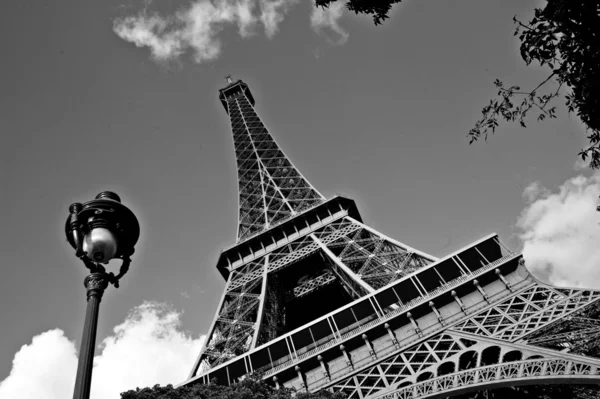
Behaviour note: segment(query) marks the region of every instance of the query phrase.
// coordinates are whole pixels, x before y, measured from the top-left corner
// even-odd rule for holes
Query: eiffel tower
[[[218,96],[230,119],[237,161],[239,196],[239,218],[236,243],[222,250],[216,265],[226,284],[204,345],[190,375],[182,385],[210,383],[233,384],[253,372],[260,372],[268,383],[312,392],[324,389],[343,392],[350,398],[438,398],[484,392],[494,388],[547,384],[600,384],[600,360],[573,352],[578,343],[600,338],[600,323],[592,315],[600,303],[600,291],[559,288],[540,283],[527,270],[521,255],[510,251],[494,233],[439,259],[389,237],[364,224],[354,201],[339,195],[326,200],[308,181],[283,153],[255,111],[255,100],[247,84],[227,77],[227,85]]]

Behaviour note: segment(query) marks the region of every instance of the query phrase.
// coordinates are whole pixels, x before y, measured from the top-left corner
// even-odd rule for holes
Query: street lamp
[[[103,293],[109,283],[118,288],[120,278],[128,271],[131,261],[130,257],[134,252],[134,247],[139,237],[140,231],[139,224],[133,212],[121,203],[119,196],[115,193],[106,191],[98,194],[94,200],[83,203],[74,203],[69,208],[70,213],[65,225],[65,231],[68,242],[75,250],[75,254],[84,264],[90,273],[84,280],[84,285],[87,290],[87,306],[73,399],[89,399],[90,391],[99,306]],[[103,264],[107,264],[112,259],[121,259],[122,263],[118,274],[107,272]]]

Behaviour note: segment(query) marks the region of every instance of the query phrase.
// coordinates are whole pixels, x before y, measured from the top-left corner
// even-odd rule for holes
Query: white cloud
[[[245,38],[253,35],[255,26],[259,21],[263,25],[266,36],[271,37],[277,32],[278,26],[283,20],[286,13],[300,0],[196,0],[187,7],[181,9],[171,16],[163,17],[157,14],[148,15],[145,9],[136,15],[115,19],[113,26],[113,30],[119,37],[140,47],[149,47],[152,57],[158,61],[166,61],[175,59],[187,51],[191,51],[195,62],[200,63],[216,59],[220,54],[222,45],[218,34],[228,25],[237,26],[239,35]]]
[[[517,226],[521,230],[520,237],[523,241],[523,254],[528,268],[539,278],[556,285],[600,289],[600,212],[596,211],[600,189],[600,172],[588,177],[581,175],[568,180],[555,192],[551,192],[536,182],[525,189],[524,195],[528,200],[529,204],[520,215]]]
[[[590,169],[589,164],[589,158],[588,161],[584,161],[581,157],[578,157],[578,158],[573,166],[573,169],[578,172],[583,171],[589,170]]]
[[[272,37],[277,31],[278,26],[283,20],[285,15],[294,4],[298,3],[298,0],[259,0],[260,7],[261,11],[260,15],[260,19],[265,28],[265,32],[268,37]]]
[[[337,40],[329,39],[336,44],[344,44],[348,39],[349,33],[342,28],[339,24],[339,21],[342,16],[345,9],[345,3],[343,0],[339,0],[331,4],[330,4],[328,8],[318,7],[313,7],[310,20],[311,20],[311,25],[317,33],[326,35],[327,38],[329,33],[333,32],[337,36]]]
[[[177,57],[182,53],[183,49],[180,31],[169,29],[170,21],[162,18],[157,15],[149,16],[144,14],[140,14],[115,21],[113,29],[118,36],[127,41],[133,43],[138,47],[149,47],[154,58],[161,61]],[[172,18],[171,21],[176,21]]]
[[[16,398],[31,399],[35,398],[46,399],[57,399],[72,396],[74,378],[77,366],[76,352],[74,344],[65,337],[63,331],[56,329],[34,336],[30,345],[23,345],[13,358],[13,365],[9,376],[0,383],[0,398]]]
[[[195,339],[180,330],[180,318],[181,314],[163,304],[146,302],[132,310],[124,322],[114,328],[114,334],[104,339],[100,345],[99,353],[94,359],[94,366],[91,397],[95,399],[114,399],[119,397],[121,392],[138,387],[179,383],[185,380],[200,349],[203,337]],[[0,398],[41,399],[60,399],[72,396],[77,363],[75,344],[63,335],[62,330],[54,329],[33,337],[31,344],[23,346],[15,355],[10,375],[0,383]]]
[[[527,186],[524,190],[523,196],[527,201],[528,203],[532,203],[537,199],[543,196],[547,196],[550,192],[547,188],[543,187],[539,181],[535,181]]]

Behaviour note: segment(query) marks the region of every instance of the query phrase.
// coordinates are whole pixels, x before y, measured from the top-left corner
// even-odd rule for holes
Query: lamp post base
[[[107,286],[109,281],[106,273],[92,273],[85,278],[84,285],[87,290],[87,303],[86,314],[79,356],[78,366],[74,391],[73,399],[89,399],[96,337],[98,319],[99,307],[103,293]]]

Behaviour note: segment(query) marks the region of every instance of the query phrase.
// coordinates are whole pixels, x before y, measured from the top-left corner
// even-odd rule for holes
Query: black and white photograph
[[[2,60],[0,64],[0,170],[2,225],[0,232],[0,399],[596,399],[600,397],[600,0],[108,0],[58,2],[6,1],[0,14]]]

